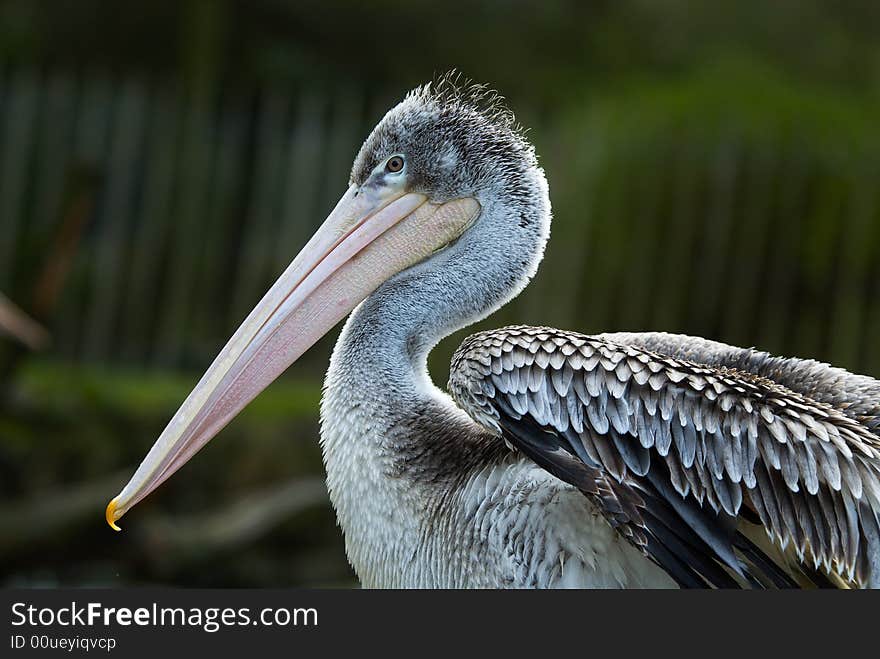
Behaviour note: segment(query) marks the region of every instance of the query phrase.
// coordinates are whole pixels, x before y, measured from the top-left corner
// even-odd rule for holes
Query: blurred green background
[[[316,432],[320,384],[335,332],[315,347],[192,462],[124,520],[125,533],[113,534],[103,522],[103,506],[119,489],[229,335],[328,212],[345,187],[351,160],[369,129],[404,91],[453,67],[502,91],[527,127],[549,177],[555,217],[548,255],[532,287],[483,326],[517,322],[549,324],[588,332],[655,329],[690,333],[786,355],[811,356],[878,377],[880,368],[880,4],[869,1],[780,0],[772,2],[666,0],[421,2],[414,0],[200,0],[133,2],[94,0],[0,1],[0,322],[20,337],[0,336],[0,585],[166,584],[221,586],[355,585],[325,493]],[[432,358],[432,373],[441,384],[460,334],[444,342]]]

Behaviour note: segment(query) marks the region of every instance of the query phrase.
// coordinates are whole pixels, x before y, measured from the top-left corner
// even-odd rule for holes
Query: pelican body
[[[242,324],[169,423],[132,478],[106,510],[110,526],[194,455],[266,386],[348,314],[331,358],[321,405],[321,440],[328,487],[352,566],[365,587],[876,587],[880,581],[880,382],[809,360],[785,359],[696,338],[658,333],[590,336],[542,327],[510,327],[469,336],[455,354],[446,392],[431,382],[426,356],[442,338],[491,314],[519,293],[536,272],[549,236],[551,215],[548,185],[531,146],[496,94],[446,78],[410,92],[373,130],[355,159],[348,190],[319,230]]]

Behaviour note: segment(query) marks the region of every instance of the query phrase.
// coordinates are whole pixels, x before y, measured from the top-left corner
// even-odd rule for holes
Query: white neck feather
[[[488,315],[519,293],[537,269],[549,231],[549,207],[543,175],[535,169],[537,199],[531,209],[503,206],[491,199],[479,199],[483,211],[476,225],[452,246],[386,282],[352,313],[339,337],[327,372],[321,410],[321,437],[329,493],[345,536],[346,552],[363,585],[370,587],[573,586],[669,585],[668,577],[622,541],[596,513],[583,495],[515,453],[492,460],[458,462],[454,453],[433,450],[444,441],[478,444],[486,433],[429,380],[427,354],[441,338]],[[429,471],[434,477],[413,477],[413,472]]]

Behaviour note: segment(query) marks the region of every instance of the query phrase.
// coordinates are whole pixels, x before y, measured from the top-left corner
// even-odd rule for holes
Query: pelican
[[[610,587],[877,587],[880,578],[880,382],[811,360],[780,358],[699,338],[661,333],[617,333],[592,336],[545,327],[514,326],[476,334],[464,340],[453,357],[447,392],[431,382],[426,357],[439,340],[489,315],[520,293],[536,272],[549,236],[551,213],[548,185],[533,148],[499,95],[447,77],[409,92],[374,128],[355,158],[347,190],[324,223],[244,321],[170,421],[135,473],[105,511],[110,526],[188,461],[256,396],[338,322],[348,316],[331,356],[321,403],[321,444],[329,494],[344,536],[347,557],[364,587]]]

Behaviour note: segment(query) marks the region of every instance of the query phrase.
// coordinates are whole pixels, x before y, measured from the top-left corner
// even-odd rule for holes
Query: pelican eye
[[[387,161],[386,166],[386,171],[392,173],[398,173],[403,169],[404,165],[404,159],[400,156],[393,156]]]

